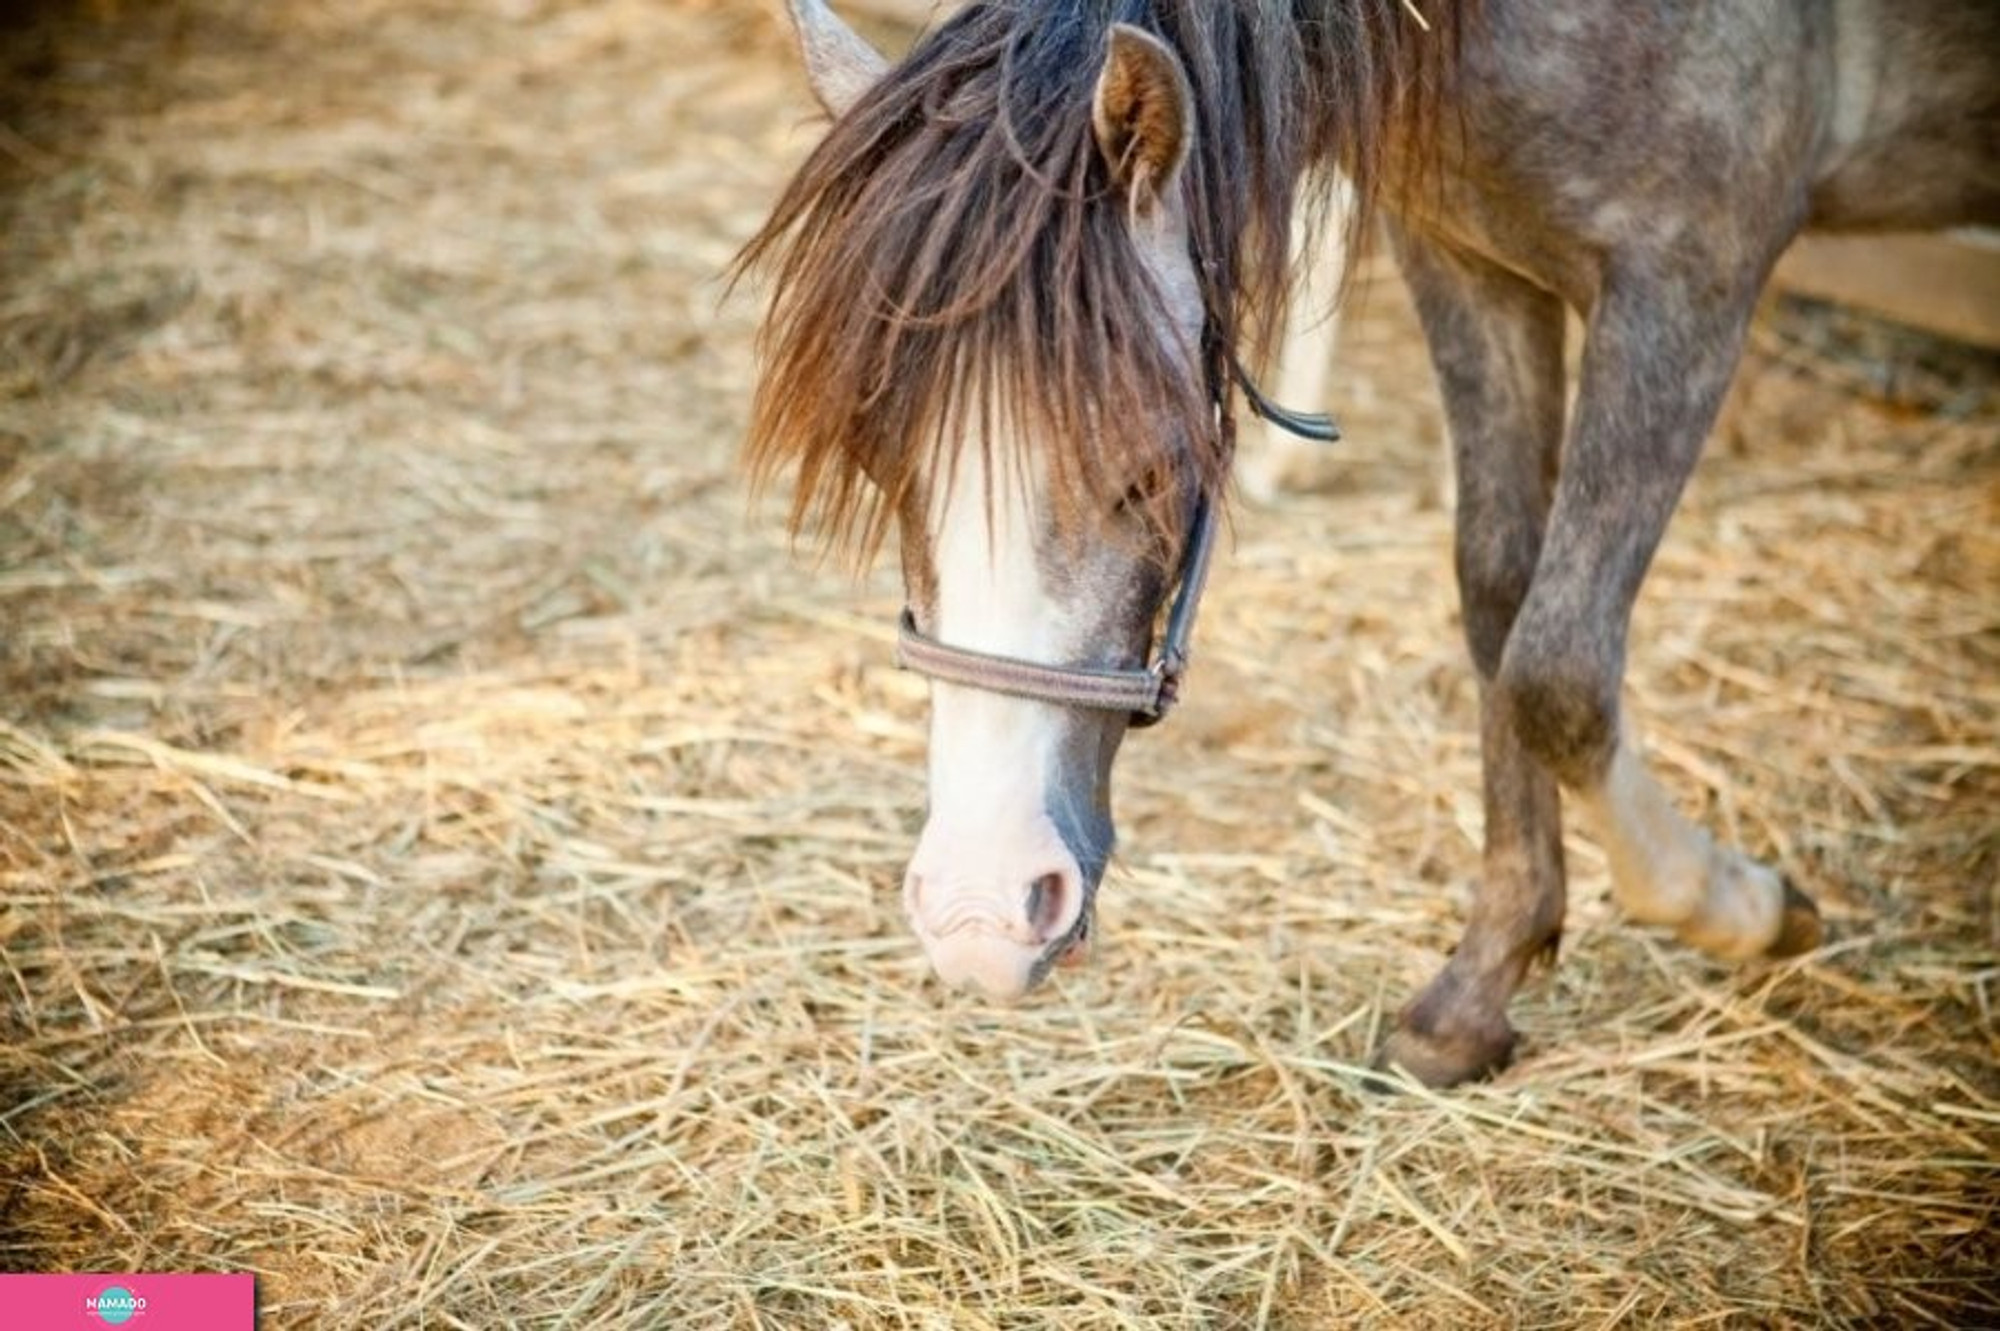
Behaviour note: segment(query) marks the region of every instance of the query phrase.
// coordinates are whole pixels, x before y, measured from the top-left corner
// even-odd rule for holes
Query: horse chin
[[[1029,945],[1000,932],[978,928],[960,929],[939,938],[918,925],[915,930],[935,974],[950,988],[972,992],[990,1001],[1013,1005],[1026,999],[1055,969],[1076,970],[1086,965],[1091,958],[1092,914],[1088,908],[1068,935],[1052,944]]]
[[[934,973],[952,989],[969,990],[991,1001],[1011,1003],[1025,999],[1042,976],[1041,952],[998,934],[982,931],[959,931],[939,939],[918,931]]]

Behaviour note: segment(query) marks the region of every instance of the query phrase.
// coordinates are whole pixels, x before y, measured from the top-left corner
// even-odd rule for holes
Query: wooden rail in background
[[[1782,290],[1856,307],[1948,337],[2000,350],[2000,231],[1970,230],[1936,234],[1856,235],[1812,235],[1800,238],[1783,258],[1772,280]]]

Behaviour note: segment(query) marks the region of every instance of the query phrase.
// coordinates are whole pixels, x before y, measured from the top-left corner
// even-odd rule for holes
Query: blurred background
[[[1575,841],[1564,963],[1516,1002],[1522,1056],[1497,1082],[1444,1096],[1366,1094],[1355,1076],[1393,1012],[1450,947],[1479,855],[1476,724],[1452,590],[1437,403],[1407,299],[1380,256],[1365,254],[1330,382],[1347,439],[1306,489],[1239,509],[1206,609],[1196,682],[1174,723],[1128,744],[1117,783],[1124,852],[1105,889],[1097,961],[1017,1012],[936,993],[902,921],[896,885],[923,807],[924,686],[890,669],[894,567],[857,579],[816,566],[736,473],[760,298],[719,279],[820,126],[774,7],[751,0],[48,0],[0,18],[0,1270],[255,1270],[270,1326],[960,1327],[1972,1323],[1998,1318],[2000,1091],[1992,999],[2000,964],[2000,384],[1993,352],[1861,313],[1852,256],[1773,301],[1640,609],[1630,690],[1675,795],[1824,903],[1831,946],[1788,966],[1731,971],[1611,919],[1601,858]],[[887,45],[914,34],[890,4],[864,22]]]

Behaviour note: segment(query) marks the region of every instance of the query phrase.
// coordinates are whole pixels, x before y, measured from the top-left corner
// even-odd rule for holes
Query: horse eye
[[[1155,466],[1149,468],[1128,486],[1117,506],[1117,512],[1122,515],[1149,508],[1156,504],[1167,488],[1168,478],[1165,469]]]

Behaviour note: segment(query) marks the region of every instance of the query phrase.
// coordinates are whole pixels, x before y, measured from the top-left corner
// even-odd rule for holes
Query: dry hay
[[[899,918],[894,883],[921,809],[922,687],[887,668],[892,582],[852,586],[792,560],[768,511],[746,513],[733,471],[755,302],[718,304],[714,278],[812,132],[782,38],[749,3],[166,0],[55,13],[7,36],[0,261],[0,942],[7,995],[0,1089],[0,1264],[10,1269],[254,1269],[269,1326],[916,1327],[1541,1326],[1990,1321],[1996,1319],[1995,809],[2000,790],[2000,406],[1989,360],[1930,367],[1902,347],[1826,348],[1798,317],[1769,324],[1643,604],[1631,693],[1679,796],[1821,897],[1836,941],[1797,964],[1729,971],[1610,918],[1600,857],[1577,843],[1564,965],[1521,998],[1522,1060],[1494,1083],[1449,1094],[1367,1095],[1354,1075],[1399,1000],[1437,964],[1478,859],[1473,704],[1453,618],[1429,379],[1400,292],[1378,283],[1342,339],[1349,462],[1334,492],[1240,515],[1185,713],[1130,745],[1119,779],[1126,852],[1107,889],[1098,962],[1017,1012],[937,995]],[[1889,363],[1906,382],[1847,382]]]

